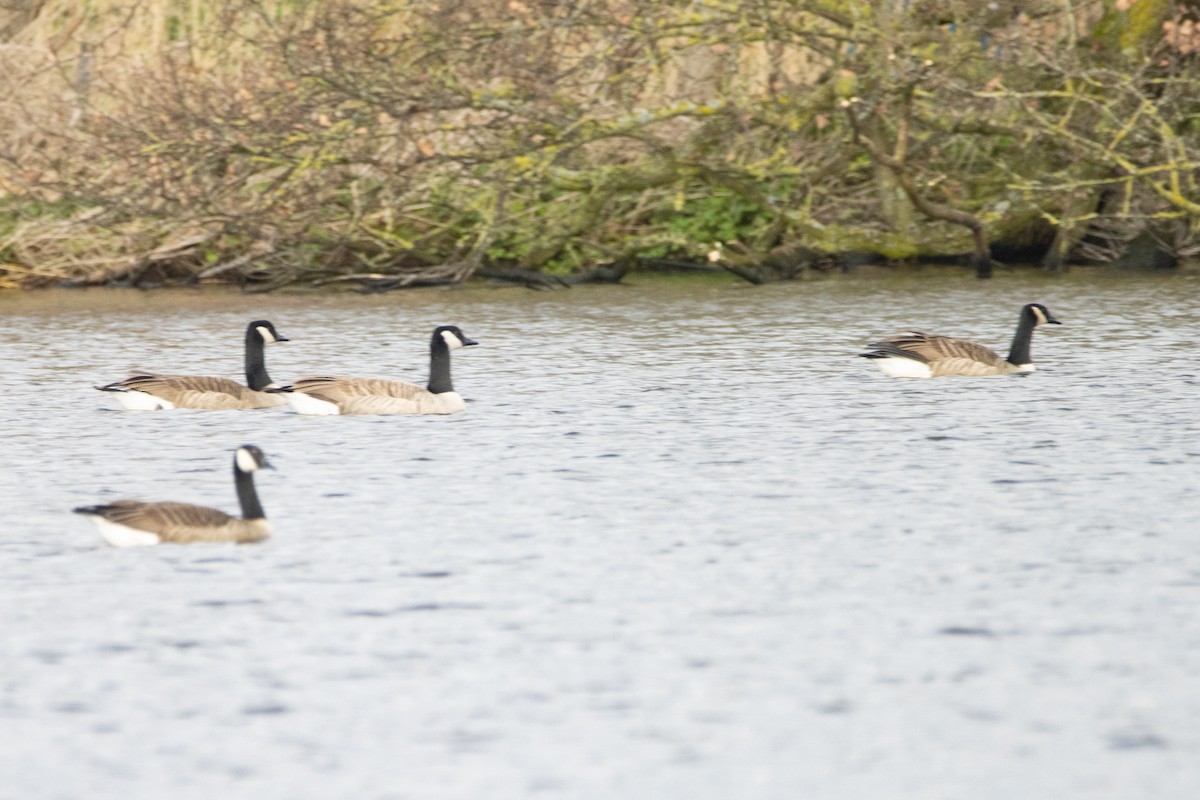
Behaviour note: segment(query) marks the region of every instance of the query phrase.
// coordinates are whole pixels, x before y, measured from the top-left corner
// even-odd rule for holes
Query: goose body
[[[269,390],[284,397],[291,408],[298,413],[310,415],[388,414],[452,414],[465,410],[465,401],[453,388],[450,372],[450,352],[456,349],[477,344],[455,326],[441,326],[434,330],[430,343],[431,362],[429,383],[424,387],[408,382],[382,379],[321,376],[303,378],[288,386]]]
[[[1021,309],[1018,325],[1007,357],[1002,357],[990,348],[966,340],[914,331],[898,335],[870,345],[868,351],[860,355],[873,360],[885,374],[893,377],[922,378],[945,376],[989,376],[1032,372],[1036,369],[1031,356],[1031,341],[1034,328],[1040,324],[1060,324],[1043,304],[1029,303]]]
[[[178,408],[213,410],[252,409],[282,406],[287,402],[277,395],[264,390],[275,387],[265,368],[264,348],[267,343],[289,341],[279,334],[271,322],[257,319],[248,325],[245,337],[245,360],[246,386],[223,377],[154,374],[140,372],[118,382],[96,387],[100,391],[114,393],[121,406],[127,410],[168,410]]]
[[[227,542],[246,543],[259,541],[269,537],[271,530],[257,496],[252,474],[256,470],[270,467],[263,452],[253,445],[245,445],[236,451],[234,459],[235,484],[242,512],[240,519],[217,509],[185,503],[120,500],[109,503],[75,508],[74,512],[87,516],[94,522],[106,542],[115,547],[144,546],[167,543]]]

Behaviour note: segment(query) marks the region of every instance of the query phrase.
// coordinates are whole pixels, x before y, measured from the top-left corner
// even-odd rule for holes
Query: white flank
[[[118,391],[114,393],[122,407],[127,410],[144,410],[168,410],[176,408],[173,403],[145,392],[132,390],[128,391]]]
[[[99,516],[89,515],[108,544],[115,547],[130,547],[158,545],[161,541],[160,536],[152,532],[141,530],[112,522]]]
[[[420,403],[420,413],[441,413],[446,414],[457,413],[465,410],[465,400],[456,392],[452,391],[423,397]]]
[[[909,378],[932,378],[932,373],[928,364],[907,358],[898,357],[871,359],[885,374],[892,377]]]
[[[307,415],[337,415],[341,413],[337,404],[311,396],[302,392],[295,391],[282,394],[291,408],[296,413]]]
[[[1036,371],[1036,367],[1033,363],[1028,363],[1030,364],[1016,365],[1016,371],[1022,373],[1027,373]]]
[[[463,347],[463,343],[455,334],[450,331],[442,331],[441,335],[451,351]]]

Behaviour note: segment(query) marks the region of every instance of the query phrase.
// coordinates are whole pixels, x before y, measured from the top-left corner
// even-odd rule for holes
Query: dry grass
[[[91,0],[28,0],[0,10],[0,192],[0,286],[235,281],[267,288],[298,282],[322,285],[381,279],[401,285],[464,280],[485,264],[565,271],[638,256],[702,259],[716,242],[731,243],[752,262],[799,242],[818,252],[861,249],[906,256],[965,245],[965,236],[951,226],[918,222],[880,163],[863,158],[847,120],[852,113],[883,142],[908,137],[905,167],[937,203],[964,205],[986,220],[1017,204],[1060,216],[1065,195],[1110,174],[1010,112],[1020,104],[1041,102],[994,91],[1037,75],[1076,76],[1028,36],[1077,37],[1092,19],[1063,17],[1056,3],[1019,4],[1046,12],[1035,23],[1015,13],[983,31],[1005,45],[1004,61],[978,48],[979,31],[952,32],[913,13],[906,29],[870,2],[844,18],[829,4],[817,15],[790,4],[664,4],[641,0],[401,3],[397,0]],[[1138,130],[1094,133],[1131,150],[1121,158],[1153,160],[1153,134]],[[1128,213],[1148,219],[1164,211],[1154,192],[1137,186]],[[1037,149],[1005,156],[999,139],[1037,141]],[[986,23],[962,0],[962,25]],[[884,54],[935,53],[932,69],[915,56],[885,59]],[[1038,194],[1051,169],[1056,189]]]

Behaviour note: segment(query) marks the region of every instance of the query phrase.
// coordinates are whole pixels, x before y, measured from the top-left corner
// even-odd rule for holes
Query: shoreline
[[[533,306],[541,302],[569,301],[576,303],[594,300],[596,307],[603,307],[611,293],[632,291],[663,295],[663,302],[670,304],[692,293],[734,297],[790,291],[812,294],[869,288],[882,294],[905,294],[974,289],[984,292],[1007,292],[1020,283],[1046,293],[1085,292],[1090,288],[1115,284],[1143,284],[1149,281],[1193,281],[1200,275],[1200,262],[1174,270],[1152,273],[1085,267],[1065,273],[1053,273],[1031,268],[999,268],[991,279],[979,280],[964,268],[939,265],[897,269],[870,267],[850,273],[828,274],[755,286],[727,273],[631,273],[620,283],[593,284],[553,289],[533,289],[515,284],[476,279],[458,285],[427,287],[381,292],[357,291],[347,288],[289,286],[266,292],[249,291],[229,283],[143,288],[94,286],[27,289],[0,289],[0,313],[64,314],[114,311],[136,313],[161,310],[193,310],[198,312],[225,309],[239,313],[266,305],[282,309],[341,303],[354,296],[361,307],[394,306],[417,307],[453,299],[469,303],[495,300],[517,306]]]

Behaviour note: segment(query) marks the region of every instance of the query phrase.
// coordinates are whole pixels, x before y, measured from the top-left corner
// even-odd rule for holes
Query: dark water
[[[0,544],[0,799],[16,798],[908,798],[1192,798],[1200,796],[1200,417],[1197,413],[1200,278],[1111,281],[1002,275],[989,284],[934,273],[909,280],[844,280],[765,287],[661,281],[548,293],[486,288],[382,296],[79,292],[0,297],[0,494],[6,506]],[[265,316],[293,341],[268,349],[268,367],[278,381],[318,372],[424,380],[431,328],[454,322],[481,345],[454,354],[455,384],[470,406],[458,417],[300,417],[285,411],[128,413],[91,387],[137,367],[239,378],[244,324]],[[258,443],[279,467],[258,481],[276,536],[262,545],[109,549],[71,506],[131,495],[236,508],[228,467],[233,447]],[[1022,302],[1043,301],[1066,324],[1036,332],[1033,376],[912,382],[886,378],[854,352],[877,337],[913,326],[1006,348]]]

